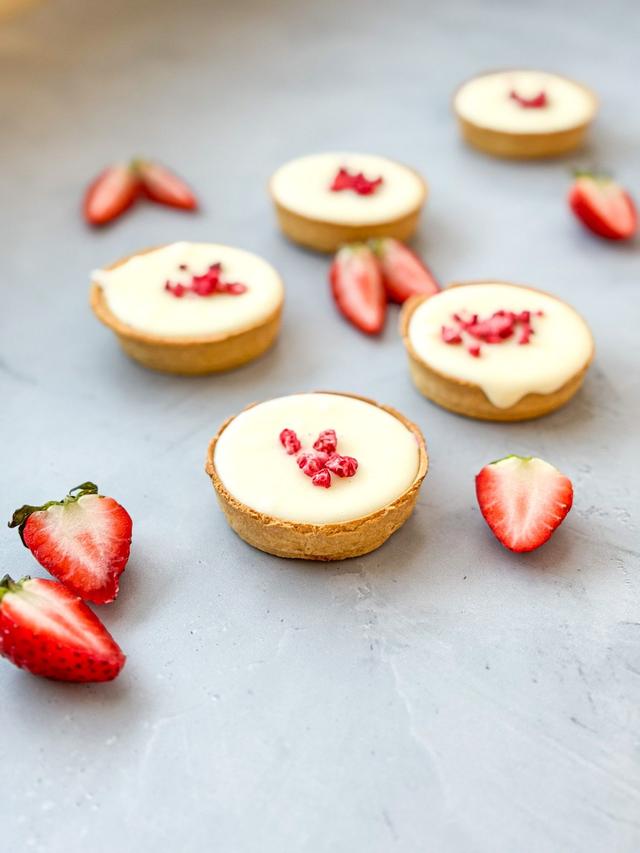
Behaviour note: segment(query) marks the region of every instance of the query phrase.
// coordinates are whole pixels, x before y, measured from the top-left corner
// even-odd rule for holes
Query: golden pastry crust
[[[263,321],[229,333],[206,336],[171,337],[151,334],[134,328],[120,321],[108,307],[101,284],[92,281],[90,293],[90,304],[94,313],[101,322],[113,331],[126,354],[146,367],[157,371],[182,375],[199,375],[228,370],[254,360],[272,346],[280,330],[283,298],[275,311]],[[163,247],[159,245],[125,257],[105,268],[114,269],[136,255],[144,254]]]
[[[287,238],[296,243],[319,252],[332,253],[338,250],[344,244],[364,241],[368,239],[390,237],[406,242],[413,236],[418,227],[421,213],[428,194],[427,184],[419,172],[405,166],[419,179],[422,189],[420,201],[411,211],[403,216],[395,219],[373,224],[342,223],[307,217],[290,210],[279,201],[273,191],[272,182],[269,183],[269,193],[272,199],[280,228]]]
[[[559,156],[582,146],[587,132],[596,115],[598,107],[598,98],[590,88],[563,75],[553,75],[569,81],[584,91],[589,97],[592,103],[591,114],[585,122],[565,130],[549,132],[532,133],[528,132],[524,133],[500,131],[478,125],[463,117],[457,110],[455,103],[458,92],[470,81],[495,72],[487,71],[465,80],[455,91],[452,100],[452,109],[456,116],[461,134],[466,142],[475,148],[493,156],[510,159],[528,159],[549,158]],[[495,69],[499,71],[522,70],[528,69]]]
[[[210,477],[220,505],[231,528],[247,543],[258,549],[280,557],[324,561],[335,561],[363,555],[377,549],[407,520],[414,508],[419,490],[428,470],[428,457],[424,438],[419,428],[397,411],[365,397],[344,393],[337,396],[351,397],[381,408],[401,421],[414,434],[419,450],[419,465],[413,483],[395,500],[373,513],[348,521],[324,524],[306,524],[284,520],[258,512],[233,497],[221,482],[215,467],[215,447],[221,435],[234,418],[227,419],[210,442],[207,454],[205,470]],[[335,394],[337,392],[315,392]]]
[[[593,339],[590,355],[585,365],[560,388],[548,394],[529,393],[512,406],[505,408],[497,407],[489,400],[480,386],[442,373],[427,365],[418,355],[412,345],[409,334],[410,320],[415,310],[429,296],[414,296],[405,302],[400,317],[400,330],[408,356],[410,372],[415,385],[422,394],[433,402],[450,411],[477,419],[495,421],[518,421],[538,418],[555,410],[567,403],[579,389],[595,354]],[[476,280],[452,283],[449,287],[477,284],[494,283],[508,284],[514,287],[524,287],[510,282]],[[552,295],[535,288],[525,287],[530,290],[550,296]]]

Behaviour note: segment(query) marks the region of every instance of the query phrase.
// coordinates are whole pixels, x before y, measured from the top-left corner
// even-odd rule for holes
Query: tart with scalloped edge
[[[361,556],[381,546],[410,517],[429,464],[424,440],[419,428],[394,409],[356,395],[331,392],[311,392],[282,397],[249,406],[238,415],[225,421],[209,444],[205,468],[230,527],[247,543],[258,549],[282,557],[326,561]]]
[[[212,373],[237,367],[257,358],[274,344],[280,328],[284,291],[280,275],[260,257],[243,250],[216,244],[179,242],[141,251],[93,273],[89,303],[98,319],[113,331],[126,354],[148,368],[164,372],[187,375]]]
[[[431,297],[413,297],[405,303],[401,316],[401,332],[409,360],[410,371],[415,385],[424,396],[446,409],[473,418],[498,421],[514,421],[535,418],[553,411],[568,402],[580,388],[594,355],[594,344],[591,332],[582,317],[565,302],[547,293],[525,286],[493,281],[473,281],[453,284]]]
[[[321,252],[335,252],[341,245],[375,238],[392,237],[405,242],[415,233],[427,193],[426,182],[414,169],[387,158],[357,153],[331,152],[301,157],[283,164],[270,178],[269,189],[281,230],[293,242]]]
[[[589,88],[565,77],[547,72],[527,69],[507,69],[489,72],[474,77],[462,84],[453,95],[453,106],[463,138],[473,147],[495,156],[507,158],[540,158],[557,156],[577,148],[583,143],[586,133],[596,114],[598,105],[597,97]]]

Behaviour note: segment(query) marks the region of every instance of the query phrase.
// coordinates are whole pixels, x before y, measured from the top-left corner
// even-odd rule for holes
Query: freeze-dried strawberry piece
[[[328,429],[321,431],[313,445],[315,450],[330,454],[335,453],[337,445],[337,436],[335,430],[331,429]]]
[[[326,469],[340,477],[350,477],[354,476],[358,468],[358,461],[353,457],[347,456],[343,456],[339,454],[333,454],[326,463]]]
[[[284,428],[279,435],[279,440],[286,451],[288,455],[293,455],[301,449],[301,444],[294,430]]]

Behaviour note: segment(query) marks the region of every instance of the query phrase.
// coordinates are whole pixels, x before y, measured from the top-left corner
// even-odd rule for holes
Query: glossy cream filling
[[[514,70],[493,73],[474,78],[460,88],[455,97],[454,106],[458,115],[475,125],[493,130],[514,133],[548,133],[570,129],[584,124],[592,118],[596,106],[590,93],[572,81],[546,72],[525,70]],[[511,89],[526,98],[534,98],[543,90],[547,97],[547,105],[539,108],[525,108],[509,96]]]
[[[590,331],[583,319],[569,306],[555,298],[529,289],[501,283],[482,283],[451,287],[421,303],[411,317],[408,333],[411,345],[419,359],[435,370],[449,377],[478,385],[492,404],[502,409],[512,406],[529,393],[549,394],[557,390],[588,364],[594,344]],[[518,334],[503,342],[492,344],[476,341],[481,347],[480,358],[472,357],[464,344],[447,344],[442,340],[441,328],[452,325],[451,316],[455,313],[478,313],[483,319],[502,309],[518,313],[525,310],[544,312],[544,316],[531,318],[534,332],[528,344],[518,345]]]
[[[382,223],[406,216],[416,210],[423,203],[424,185],[420,178],[410,169],[398,163],[379,156],[340,152],[311,155],[288,162],[276,171],[271,180],[271,190],[274,197],[281,205],[290,211],[309,218],[333,223],[353,225]],[[331,191],[330,187],[340,167],[345,167],[352,173],[363,172],[367,179],[373,180],[381,176],[384,182],[370,195],[360,195],[349,189],[337,192]]]
[[[400,496],[415,480],[419,463],[419,449],[415,436],[396,418],[378,407],[353,398],[326,393],[308,393],[277,398],[255,406],[239,414],[222,433],[215,448],[214,462],[219,477],[232,496],[258,512],[292,522],[320,524],[352,520],[380,509]],[[278,438],[283,428],[295,429],[304,450],[310,450],[320,431],[330,428],[336,429],[338,440],[337,452],[355,457],[360,465],[352,478],[332,477],[332,486],[327,489],[315,486],[297,465],[295,456],[287,455]]]
[[[120,321],[140,331],[167,337],[220,335],[232,333],[267,320],[283,301],[283,287],[277,272],[262,259],[246,251],[217,244],[178,242],[144,254],[136,255],[112,270],[99,269],[92,273],[92,280],[102,286],[108,307]],[[177,298],[165,290],[165,281],[187,284],[190,280],[190,273],[201,274],[217,261],[222,264],[222,281],[246,284],[247,291],[238,295],[218,293],[207,296],[187,295]],[[189,272],[178,269],[183,264],[188,266]]]

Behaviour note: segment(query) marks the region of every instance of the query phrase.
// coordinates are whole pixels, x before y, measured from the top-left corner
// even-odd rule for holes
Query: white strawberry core
[[[91,280],[102,286],[106,301],[113,314],[122,322],[138,330],[159,336],[176,337],[222,336],[241,331],[266,321],[283,301],[283,287],[279,275],[270,265],[259,257],[243,250],[216,244],[178,242],[144,254],[136,255],[112,270],[95,270]],[[190,294],[178,299],[165,289],[165,281],[189,285],[193,274],[202,274],[214,263],[222,263],[222,276],[225,281],[243,283],[248,290],[239,295],[216,293],[203,298]]]
[[[394,416],[372,404],[342,395],[319,393],[310,393],[277,398],[250,408],[234,418],[219,438],[215,451],[214,460],[218,476],[232,496],[258,512],[293,522],[321,524],[355,519],[382,508],[397,498],[413,484],[418,470],[419,452],[415,436]],[[334,477],[330,489],[316,488],[282,446],[278,436],[285,427],[295,431],[304,448],[311,448],[321,430],[335,429],[338,437],[338,452],[343,455],[356,457],[358,461],[357,475],[349,478]]]
[[[549,394],[559,389],[588,364],[593,348],[593,340],[587,324],[569,305],[549,295],[511,284],[487,282],[450,287],[423,301],[414,312],[409,323],[409,337],[412,348],[419,359],[433,369],[447,377],[477,385],[482,389],[491,403],[500,408],[511,407],[529,393]],[[534,316],[532,323],[534,332],[526,345],[519,344],[516,335],[500,343],[481,345],[480,357],[474,358],[464,345],[450,345],[442,339],[442,327],[450,327],[452,314],[477,314],[486,318],[498,310],[543,312],[543,316]]]
[[[510,133],[549,133],[572,129],[588,122],[593,118],[597,105],[594,97],[590,92],[571,80],[546,72],[530,70],[510,70],[491,73],[477,77],[464,84],[455,95],[454,107],[457,114],[474,125],[496,131]],[[509,96],[512,90],[525,99],[535,98],[543,91],[546,96],[546,106],[538,108],[526,108]]]
[[[423,204],[425,192],[423,181],[414,171],[401,164],[383,157],[365,154],[337,152],[310,155],[288,162],[278,169],[272,177],[270,187],[276,201],[291,212],[308,218],[336,224],[357,225],[380,224],[409,215]],[[370,180],[382,177],[383,181],[372,194],[362,195],[350,190],[335,192],[329,189],[338,171],[343,166],[351,173],[362,173]]]

